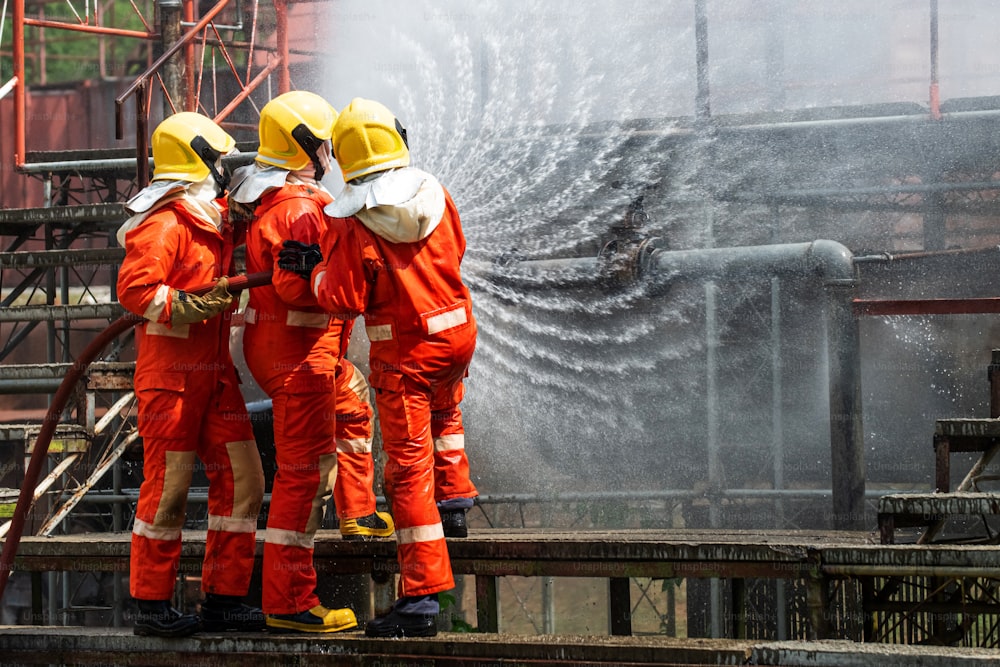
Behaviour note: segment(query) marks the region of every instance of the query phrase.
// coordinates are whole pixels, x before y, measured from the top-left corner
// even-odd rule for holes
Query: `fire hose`
[[[46,459],[50,442],[61,419],[61,415],[78,382],[91,364],[110,342],[144,320],[142,316],[127,312],[111,324],[92,341],[75,360],[56,392],[46,413],[30,458],[0,558],[0,599],[2,599],[22,534],[27,515],[33,502],[33,494],[43,463]],[[268,272],[245,275],[229,277],[229,291],[233,293],[270,284],[272,275]],[[208,292],[216,283],[185,291],[198,295]]]

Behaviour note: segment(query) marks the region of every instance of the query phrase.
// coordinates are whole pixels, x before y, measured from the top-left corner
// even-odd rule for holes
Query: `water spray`
[[[75,360],[55,394],[44,418],[26,470],[7,536],[0,554],[0,599],[2,599],[23,530],[27,515],[33,502],[33,493],[44,461],[47,456],[49,444],[61,419],[61,415],[77,384],[91,364],[109,343],[145,319],[141,316],[129,312],[112,323],[91,342]],[[270,284],[272,275],[269,271],[247,275],[229,277],[228,289],[232,293]],[[202,295],[216,286],[214,282],[188,291],[193,294]]]

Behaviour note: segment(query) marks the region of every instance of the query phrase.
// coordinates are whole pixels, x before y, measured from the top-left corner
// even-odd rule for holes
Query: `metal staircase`
[[[56,391],[80,347],[123,312],[112,291],[117,267],[124,253],[114,240],[114,231],[126,217],[121,202],[58,205],[29,209],[0,210],[0,237],[9,240],[0,256],[0,267],[4,272],[0,330],[4,333],[0,349],[0,394],[20,396],[22,404],[33,406],[32,416],[48,404],[44,398]],[[49,469],[64,468],[36,502],[35,528],[59,508],[58,496],[73,495],[96,470],[93,461],[101,457],[108,432],[122,431],[119,424],[100,420],[131,389],[132,363],[120,358],[120,345],[110,349],[105,362],[92,368],[83,386],[78,388],[49,449]],[[98,176],[108,187],[103,194],[117,198],[121,194],[119,183],[125,183],[124,191],[134,190],[134,158],[127,164],[104,153],[94,153],[90,159],[31,163],[26,172],[41,176],[46,184],[58,183],[60,201],[70,201],[71,190],[89,197],[86,184]],[[30,455],[38,429],[36,418],[0,425],[0,443],[17,461]],[[37,348],[44,338],[44,356],[20,353],[21,347]],[[119,420],[129,414],[123,405],[117,407]],[[0,483],[12,485],[7,478]]]
[[[1000,350],[993,350],[988,373],[991,390],[991,417],[982,419],[968,418],[949,418],[936,420],[933,441],[935,457],[935,490],[931,493],[911,493],[886,495],[879,499],[878,520],[881,543],[895,544],[897,529],[917,528],[921,531],[917,539],[918,545],[944,542],[997,544],[1000,540],[1000,535],[995,532],[988,519],[1000,515],[1000,492],[982,491],[980,486],[984,481],[997,480],[995,476],[985,474],[986,468],[1000,449],[1000,366]],[[952,454],[979,454],[971,468],[956,488],[952,491]],[[949,527],[954,534],[957,523],[967,532],[977,524],[983,529],[974,533],[945,535]]]
[[[936,420],[933,442],[935,457],[935,491],[923,493],[902,493],[882,496],[878,503],[878,526],[881,544],[886,545],[883,560],[892,562],[898,537],[903,533],[917,545],[943,548],[955,546],[979,549],[1000,543],[1000,536],[991,524],[993,518],[1000,515],[1000,493],[981,490],[980,483],[998,478],[985,472],[1000,447],[1000,350],[993,350],[989,374],[991,418],[949,418]],[[966,562],[937,567],[922,575],[873,577],[867,588],[865,641],[883,641],[888,637],[907,636],[911,641],[939,645],[989,645],[990,638],[1000,622],[1000,582],[988,572],[977,571]],[[978,454],[969,471],[952,491],[952,458],[954,454]]]

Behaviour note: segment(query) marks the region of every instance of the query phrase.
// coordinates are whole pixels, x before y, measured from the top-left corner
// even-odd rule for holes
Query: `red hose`
[[[89,366],[110,342],[143,320],[141,316],[129,312],[115,321],[96,337],[75,360],[55,394],[45,416],[29,461],[6,539],[0,557],[0,600],[3,595],[22,534],[27,515],[31,508],[35,487],[53,435],[61,419],[61,415],[77,384]],[[244,276],[229,277],[229,291],[233,293],[252,288],[270,284],[272,273],[257,273]],[[193,294],[202,294],[214,287],[215,282],[189,291]]]

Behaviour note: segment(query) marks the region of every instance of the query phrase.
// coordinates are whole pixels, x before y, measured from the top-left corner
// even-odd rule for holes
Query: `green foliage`
[[[25,78],[29,85],[54,84],[102,78],[117,78],[133,76],[143,71],[147,64],[147,53],[150,42],[138,38],[103,35],[52,28],[25,27]],[[90,2],[91,16],[84,16],[86,4],[76,0],[58,2],[28,3],[26,17],[79,24],[82,19],[94,26],[96,20],[93,15],[95,3]],[[101,26],[129,30],[144,31],[145,27],[128,0],[98,1],[102,10]],[[0,78],[4,83],[13,75],[12,50],[13,21],[12,8],[9,4],[0,41],[5,56],[0,63]],[[135,3],[151,27],[155,25],[153,0],[137,0]]]
[[[468,623],[455,613],[447,611],[457,607],[457,601],[455,597],[448,593],[439,593],[438,597],[442,613],[447,613],[449,617],[452,632],[467,633],[471,633],[478,632],[477,628]]]

